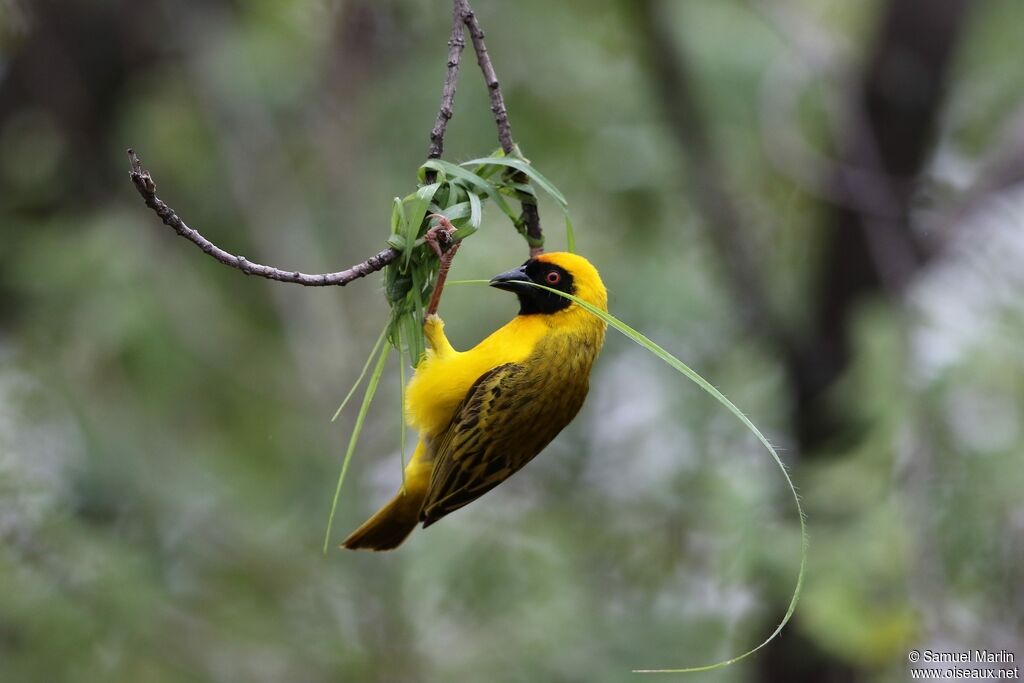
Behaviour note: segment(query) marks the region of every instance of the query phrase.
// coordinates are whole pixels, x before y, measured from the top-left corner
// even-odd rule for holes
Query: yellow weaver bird
[[[596,269],[585,258],[569,253],[547,253],[527,261],[523,266],[494,277],[489,284],[516,294],[520,303],[519,315],[467,352],[455,351],[444,334],[444,323],[436,315],[428,318],[423,327],[430,349],[407,386],[405,411],[408,423],[419,432],[419,442],[405,470],[404,485],[392,500],[343,541],[342,547],[352,549],[389,550],[399,546],[419,522],[424,528],[479,497],[508,478],[541,452],[576,415],[588,394],[590,369],[603,344],[607,324],[569,299],[527,283],[533,282],[569,293],[603,310],[607,310],[607,292]]]

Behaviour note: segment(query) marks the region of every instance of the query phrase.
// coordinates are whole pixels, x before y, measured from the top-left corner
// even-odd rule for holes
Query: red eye
[[[555,285],[559,283],[561,279],[560,273],[556,271],[550,271],[546,274],[545,278],[548,284]]]

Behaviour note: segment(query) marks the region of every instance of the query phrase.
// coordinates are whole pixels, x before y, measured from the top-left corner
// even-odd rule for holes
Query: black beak
[[[524,287],[528,287],[527,283],[532,282],[525,272],[525,265],[521,267],[504,272],[492,278],[489,283],[491,286],[508,291],[521,291]]]

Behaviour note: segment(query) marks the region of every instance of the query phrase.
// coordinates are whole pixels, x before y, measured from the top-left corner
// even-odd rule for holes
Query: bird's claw
[[[424,335],[436,355],[443,357],[448,355],[454,351],[444,332],[444,321],[436,314],[429,314],[425,318],[423,327]]]
[[[456,228],[445,215],[435,213],[428,217],[437,219],[438,223],[427,231],[424,236],[425,241],[432,249],[439,259],[443,259],[446,253],[454,246],[455,242],[453,238]]]

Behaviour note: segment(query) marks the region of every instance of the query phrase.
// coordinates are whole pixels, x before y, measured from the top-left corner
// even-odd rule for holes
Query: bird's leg
[[[446,252],[450,250],[454,245],[452,237],[456,229],[447,217],[441,214],[431,214],[427,218],[435,218],[439,221],[435,226],[430,228],[424,235],[424,239],[437,256],[439,260],[444,261]]]
[[[436,356],[442,358],[456,353],[455,349],[451,345],[444,332],[444,324],[441,318],[435,314],[427,315],[424,325],[424,334]]]
[[[424,238],[438,256],[440,263],[439,269],[433,292],[426,311],[425,319],[435,314],[439,305],[441,295],[452,260],[461,242],[452,239],[456,229],[451,223],[448,218],[440,214],[433,214],[429,217],[438,219],[438,225],[428,230]]]

